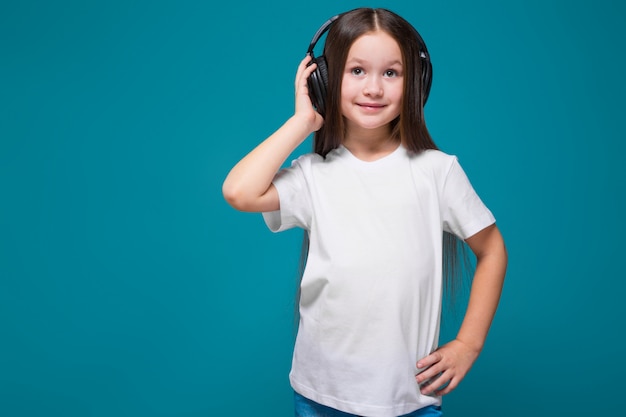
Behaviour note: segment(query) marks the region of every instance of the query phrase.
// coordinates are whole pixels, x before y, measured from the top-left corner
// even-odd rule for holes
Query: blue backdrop
[[[293,397],[287,380],[294,333],[293,304],[301,232],[269,233],[259,215],[235,212],[221,199],[221,184],[231,165],[280,125],[293,111],[293,76],[314,32],[331,15],[365,4],[361,1],[261,2],[141,1],[22,1],[0,5],[0,416],[290,416]],[[463,384],[445,400],[446,416],[613,415],[625,407],[623,347],[625,277],[623,266],[625,197],[624,140],[625,7],[618,1],[513,0],[381,1],[366,6],[388,7],[414,23],[428,44],[434,67],[434,83],[427,109],[428,128],[443,151],[457,155],[477,190],[496,216],[510,251],[510,265],[500,308],[483,353]],[[455,326],[448,324],[444,336],[452,335]],[[298,152],[309,151],[309,141]]]

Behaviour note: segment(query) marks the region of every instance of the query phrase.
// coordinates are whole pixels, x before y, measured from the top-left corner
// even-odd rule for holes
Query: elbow
[[[257,212],[262,211],[259,206],[259,199],[253,197],[247,189],[229,181],[225,181],[222,187],[222,194],[227,203],[236,210],[244,212]]]
[[[226,181],[222,187],[222,193],[225,200],[230,206],[237,210],[242,211],[246,211],[245,209],[246,205],[244,196],[240,189],[234,185]]]
[[[226,178],[222,186],[222,193],[224,198],[228,204],[238,211],[249,212],[267,212],[277,210],[279,207],[276,193],[272,192],[272,186],[263,193],[260,194],[251,189],[249,185],[245,183]]]

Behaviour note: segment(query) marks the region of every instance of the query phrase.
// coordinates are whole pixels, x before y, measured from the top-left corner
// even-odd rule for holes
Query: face
[[[342,79],[341,96],[341,108],[349,131],[356,129],[371,129],[388,128],[388,124],[400,114],[403,90],[403,63],[401,51],[397,42],[385,32],[377,31],[367,33],[356,39],[349,51]]]

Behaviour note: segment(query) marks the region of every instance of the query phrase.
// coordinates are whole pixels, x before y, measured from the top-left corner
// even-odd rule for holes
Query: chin
[[[376,120],[368,120],[368,118],[359,118],[351,121],[354,125],[364,129],[376,129],[387,126],[395,120],[395,118],[386,118],[382,119],[377,117]]]

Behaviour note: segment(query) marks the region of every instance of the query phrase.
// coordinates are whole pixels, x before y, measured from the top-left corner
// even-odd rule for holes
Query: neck
[[[391,136],[388,126],[375,129],[351,129],[346,136],[343,145],[355,156],[360,159],[367,161],[372,161],[383,157],[391,153],[397,149],[400,144],[400,140]]]

